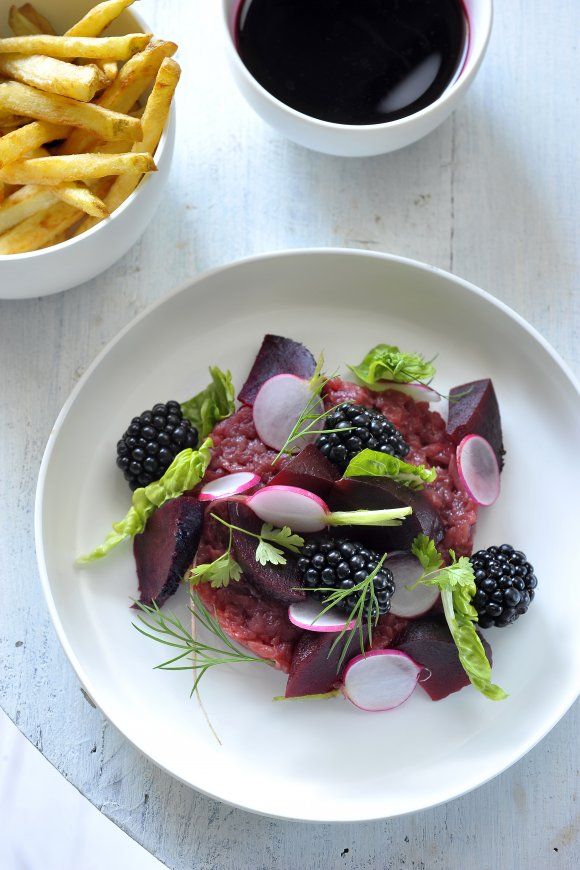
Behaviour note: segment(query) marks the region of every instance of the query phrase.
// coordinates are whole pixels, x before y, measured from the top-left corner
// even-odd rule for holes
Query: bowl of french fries
[[[170,170],[175,134],[173,98],[181,70],[174,58],[176,43],[155,37],[134,10],[134,0],[106,0],[95,5],[94,0],[39,0],[19,6],[0,0],[0,298],[28,298],[59,292],[94,278],[126,253],[144,231],[159,204]]]

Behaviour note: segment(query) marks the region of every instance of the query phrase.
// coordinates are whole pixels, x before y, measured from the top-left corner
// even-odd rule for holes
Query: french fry
[[[148,153],[129,152],[125,154],[111,155],[98,153],[62,156],[52,156],[20,160],[9,164],[0,170],[0,181],[16,184],[43,184],[51,185],[83,179],[96,179],[125,172],[140,173],[156,171],[156,167],[152,156]]]
[[[0,138],[0,168],[6,164],[19,159],[26,155],[32,150],[48,142],[64,138],[70,128],[66,126],[53,124],[45,122],[32,122]]]
[[[30,4],[26,4],[19,9],[15,5],[11,6],[9,13],[9,27],[16,36],[21,36],[32,35],[42,33],[55,34],[54,30],[45,17],[41,16]]]
[[[57,196],[52,188],[29,185],[18,189],[5,199],[0,206],[0,234],[4,233],[36,213],[45,209],[57,201]]]
[[[58,199],[75,207],[86,214],[98,219],[106,218],[109,214],[109,210],[103,201],[84,185],[76,182],[68,182],[68,183],[56,186],[54,192]]]
[[[37,250],[50,244],[54,243],[54,239],[59,238],[78,222],[83,215],[79,210],[63,202],[62,201],[36,212],[29,217],[0,236],[0,255],[20,253]],[[108,179],[103,179],[96,184],[93,192],[100,198],[108,188],[109,184]]]
[[[68,30],[65,35],[70,36],[96,37],[129,6],[135,1],[133,0],[107,0],[90,9],[88,13]]]
[[[121,68],[116,79],[95,101],[98,106],[114,111],[124,113],[131,109],[154,79],[164,59],[173,55],[178,48],[175,43],[158,40],[152,40],[143,52],[135,55]],[[73,130],[67,139],[58,150],[58,154],[69,154],[89,151],[98,142],[98,138],[82,130]]]
[[[146,105],[142,119],[143,137],[140,149],[153,155],[156,149],[166,124],[175,90],[181,74],[180,66],[173,59],[169,58],[164,60],[157,75],[155,83]],[[105,203],[109,213],[113,213],[135,189],[143,176],[135,172],[127,172],[116,179],[105,199]],[[86,229],[98,222],[95,218],[84,222]]]
[[[0,73],[15,80],[42,90],[86,102],[92,100],[95,94],[106,82],[105,74],[94,64],[78,65],[54,58],[41,55],[0,55]]]
[[[0,182],[0,205],[3,203],[6,197],[6,186],[4,182]]]
[[[118,72],[117,61],[96,60],[96,65],[101,71],[104,82],[104,87],[109,85],[116,79]]]
[[[36,32],[55,35],[56,32],[48,19],[41,15],[31,3],[26,3],[19,7],[19,12],[28,19],[32,26],[36,27]]]
[[[56,36],[44,34],[35,34],[30,36],[8,37],[0,40],[0,54],[10,54],[15,53],[27,55],[40,54],[57,58],[97,58],[107,60],[114,60],[125,61],[138,52],[143,50],[151,39],[151,34],[129,34],[122,36],[106,37],[102,38],[94,37],[84,37]]]
[[[5,82],[0,85],[0,109],[20,113],[35,119],[85,128],[100,138],[107,140],[126,139],[139,140],[142,134],[140,119],[112,111],[94,103],[83,103],[58,95],[45,93],[29,86],[16,82]]]

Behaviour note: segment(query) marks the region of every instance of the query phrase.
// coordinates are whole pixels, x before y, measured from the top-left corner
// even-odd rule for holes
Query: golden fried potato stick
[[[59,238],[78,222],[84,213],[66,203],[59,202],[33,214],[29,217],[0,236],[0,255],[20,253],[37,250],[48,245],[53,244],[55,239]],[[102,197],[109,188],[109,179],[101,179],[95,186],[93,190],[96,196]]]
[[[125,61],[138,52],[143,50],[151,39],[152,34],[137,34],[108,37],[81,37],[57,36],[41,34],[0,39],[0,54],[10,54],[15,53],[27,55],[38,54],[58,58],[97,58],[101,59]]]
[[[39,14],[31,4],[24,4],[19,10],[15,5],[11,6],[9,13],[9,27],[16,36],[23,36],[44,33],[55,35],[55,31],[49,21]]]
[[[175,90],[179,81],[181,70],[179,64],[169,57],[164,60],[157,75],[155,83],[146,105],[142,119],[143,139],[139,149],[153,155],[156,149],[166,124]],[[116,179],[105,199],[105,203],[109,213],[113,213],[135,189],[143,176],[135,172],[127,172]],[[77,232],[87,231],[99,221],[91,216],[83,221]]]
[[[142,136],[140,120],[127,115],[112,111],[94,103],[83,103],[58,95],[45,93],[29,86],[16,82],[3,82],[0,86],[0,109],[20,113],[35,119],[85,128],[104,140],[129,139],[137,142]]]
[[[105,73],[94,64],[80,65],[42,55],[0,55],[0,73],[17,81],[37,88],[43,91],[54,93],[88,103],[106,83]]]
[[[68,182],[55,186],[53,189],[55,194],[58,199],[75,207],[94,218],[103,219],[109,215],[108,209],[104,202],[85,185],[77,182]]]
[[[100,70],[104,81],[104,87],[109,85],[116,79],[118,72],[117,61],[96,60],[95,63]]]
[[[0,206],[0,235],[31,216],[55,203],[58,199],[53,188],[28,185],[18,189],[5,199]]]
[[[19,7],[19,12],[29,20],[32,26],[36,27],[36,32],[55,35],[56,32],[51,23],[45,16],[41,15],[35,7],[30,3],[26,3]]]
[[[85,16],[81,19],[67,31],[65,35],[70,36],[96,37],[129,6],[135,1],[133,0],[107,0],[104,2],[100,3],[88,11]]]
[[[36,157],[12,162],[0,170],[0,180],[12,184],[31,184],[52,185],[75,180],[96,179],[112,175],[118,175],[126,172],[141,173],[156,171],[155,163],[150,153],[129,153],[114,155],[96,153],[75,155]]]
[[[6,164],[19,159],[26,155],[32,150],[49,142],[60,139],[67,135],[69,127],[45,122],[31,122],[0,138],[0,168]]]
[[[173,55],[177,49],[177,44],[161,40],[152,40],[142,52],[135,55],[120,69],[117,78],[96,100],[96,105],[121,113],[129,112],[154,79],[164,59]],[[58,154],[71,154],[89,151],[98,143],[99,137],[81,130],[73,130],[67,139],[58,150]]]

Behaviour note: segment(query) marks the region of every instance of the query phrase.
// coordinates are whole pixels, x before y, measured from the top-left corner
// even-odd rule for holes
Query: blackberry
[[[179,402],[170,401],[164,404],[161,403],[133,418],[129,426],[117,444],[117,466],[122,470],[131,490],[145,486],[160,478],[167,469],[176,455],[184,449],[195,447],[198,441],[198,432],[183,416]]]
[[[537,580],[532,566],[523,552],[515,550],[513,546],[505,544],[498,547],[494,546],[479,551],[470,557],[474,571],[477,590],[472,602],[478,613],[479,627],[488,628],[492,626],[501,627],[511,624],[527,611],[534,596]]]
[[[325,432],[318,437],[316,445],[323,455],[344,470],[352,458],[365,448],[378,451],[404,459],[411,450],[402,435],[388,419],[378,411],[370,410],[360,405],[343,403],[330,412],[325,419],[325,429],[338,431]]]
[[[382,556],[354,541],[324,536],[308,542],[302,549],[298,566],[305,590],[319,588],[326,589],[348,590],[366,579],[376,568]],[[371,613],[373,617],[387,613],[390,609],[392,596],[395,590],[392,572],[383,566],[377,573],[373,581],[378,608],[374,604]],[[337,607],[349,615],[360,598],[360,592],[344,598]],[[314,596],[322,600],[326,597],[327,592],[311,592]],[[370,594],[369,589],[365,601],[365,614]]]

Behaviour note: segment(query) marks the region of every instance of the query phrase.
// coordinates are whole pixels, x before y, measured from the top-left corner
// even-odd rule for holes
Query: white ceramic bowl
[[[574,523],[580,480],[580,466],[575,461],[580,420],[579,388],[559,357],[529,325],[499,301],[457,277],[403,258],[353,250],[318,249],[259,256],[197,277],[139,317],[110,344],[80,380],[54,426],[39,475],[36,508],[36,548],[42,584],[57,633],[82,684],[99,708],[130,741],[167,771],[206,793],[252,811],[308,821],[363,821],[416,811],[448,800],[478,786],[516,761],[550,730],[577,697],[580,686],[580,635],[578,631]],[[169,653],[131,628],[136,613],[128,607],[137,587],[132,548],[127,542],[99,563],[78,570],[73,559],[96,545],[128,508],[129,491],[114,462],[116,440],[134,414],[170,396],[183,400],[207,385],[209,363],[231,369],[236,386],[244,382],[264,334],[269,331],[302,340],[317,355],[323,348],[329,372],[361,358],[368,349],[383,340],[437,359],[437,387],[447,393],[454,384],[492,376],[500,404],[507,457],[498,504],[480,511],[475,547],[510,541],[526,550],[539,575],[538,593],[528,613],[509,628],[485,632],[493,649],[493,679],[509,693],[509,699],[495,704],[468,687],[436,704],[419,688],[403,706],[384,714],[363,713],[341,698],[305,702],[271,703],[284,690],[285,676],[271,668],[247,663],[213,668],[200,682],[204,707],[222,743],[217,743],[191,690],[192,673],[153,670]],[[187,621],[185,588],[165,608]]]
[[[92,279],[107,269],[126,253],[144,231],[155,213],[170,171],[175,139],[175,113],[172,107],[168,125],[160,141],[155,156],[158,171],[147,176],[112,216],[80,236],[39,251],[12,255],[0,255],[0,299],[19,299],[44,296],[63,291]],[[35,7],[51,21],[59,33],[63,32],[95,4],[94,0],[35,0]],[[150,32],[150,28],[138,14],[128,11],[123,13],[107,32],[112,35],[133,32]],[[0,34],[7,35],[6,23],[11,2],[7,0],[0,0]]]
[[[382,154],[400,149],[424,137],[442,123],[457,106],[468,90],[484,57],[491,31],[493,12],[493,0],[463,0],[468,15],[470,35],[467,55],[460,74],[437,100],[422,110],[399,120],[373,125],[347,125],[323,121],[294,110],[274,97],[255,80],[242,61],[236,49],[234,37],[236,16],[241,0],[222,0],[222,14],[225,30],[227,54],[236,83],[246,100],[267,123],[291,140],[310,149],[337,156],[360,157]]]

